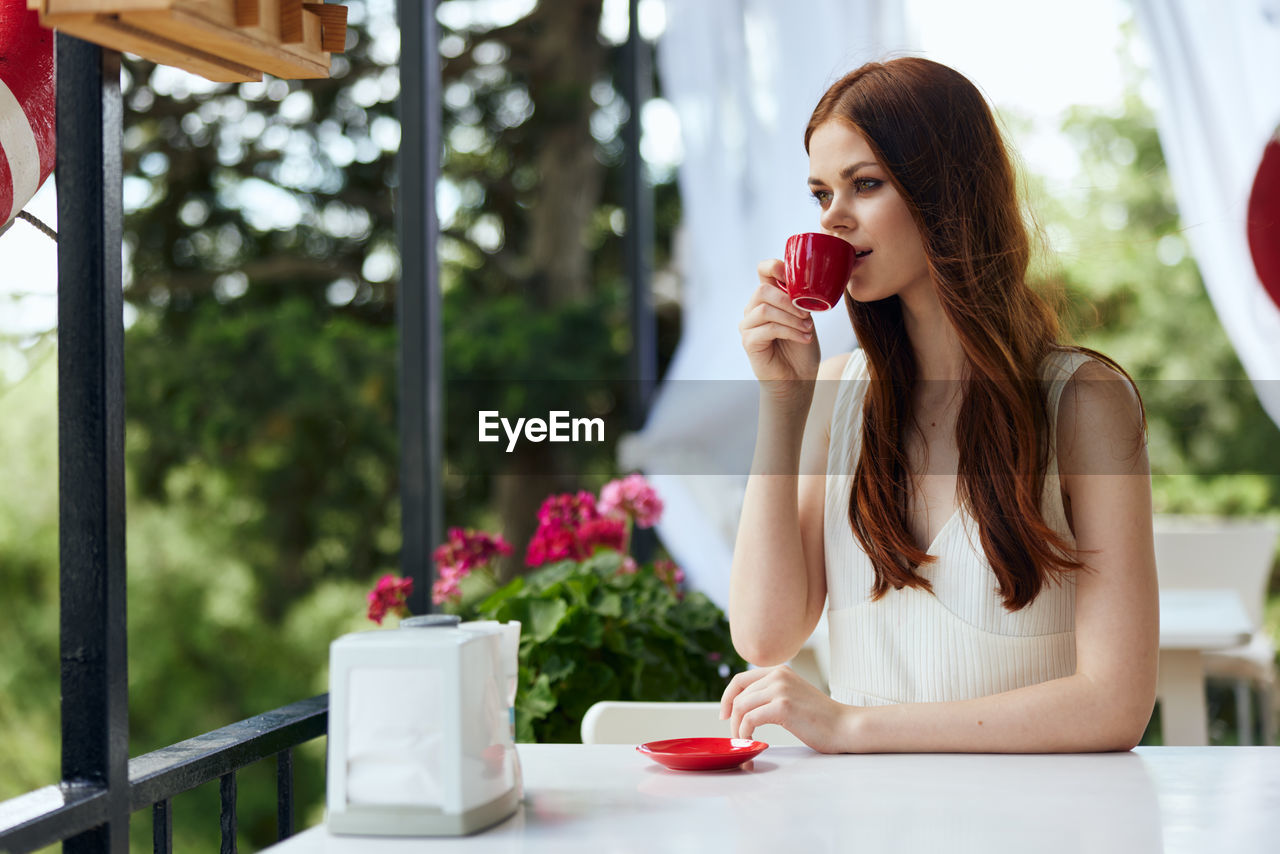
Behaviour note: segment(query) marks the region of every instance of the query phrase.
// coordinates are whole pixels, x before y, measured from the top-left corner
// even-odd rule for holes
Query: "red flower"
[[[574,528],[581,524],[600,517],[594,495],[585,491],[580,491],[575,494],[562,494],[549,496],[543,503],[538,512],[539,526],[566,526]]]
[[[385,574],[377,583],[374,589],[367,594],[369,605],[367,615],[369,619],[380,625],[387,613],[393,613],[401,617],[408,616],[407,597],[411,594],[413,586],[413,578],[400,578],[392,574]]]
[[[463,576],[472,569],[486,564],[498,555],[508,555],[512,553],[512,548],[500,535],[492,536],[486,533],[454,527],[448,530],[448,539],[433,552],[433,559],[438,568],[451,567],[462,571]]]
[[[621,519],[603,517],[585,523],[576,531],[580,550],[584,557],[594,553],[597,548],[603,548],[621,551],[625,548],[625,543],[627,534],[625,524]]]
[[[540,526],[530,543],[526,555],[527,566],[533,567],[568,559],[579,559],[579,548],[577,539],[572,529],[560,526]]]
[[[562,560],[581,560],[591,555],[597,547],[624,550],[626,538],[625,524],[619,519],[602,517],[591,493],[580,491],[575,494],[562,494],[549,496],[538,511],[539,526],[526,551],[526,564],[531,567]]]

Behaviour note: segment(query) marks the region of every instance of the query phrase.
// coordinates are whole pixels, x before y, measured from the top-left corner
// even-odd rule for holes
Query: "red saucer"
[[[768,747],[767,743],[745,739],[715,738],[680,738],[650,742],[637,746],[637,751],[674,770],[723,770],[737,767],[756,756]]]

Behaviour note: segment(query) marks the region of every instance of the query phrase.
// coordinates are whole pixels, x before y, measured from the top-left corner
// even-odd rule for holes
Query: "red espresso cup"
[[[837,237],[821,233],[801,233],[788,238],[785,251],[786,291],[796,307],[809,311],[822,311],[830,309],[840,301],[856,263],[855,249],[852,245]]]

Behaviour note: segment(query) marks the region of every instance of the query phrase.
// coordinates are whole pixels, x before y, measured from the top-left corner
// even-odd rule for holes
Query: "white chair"
[[[719,720],[719,702],[678,702],[600,701],[590,707],[582,720],[581,735],[583,744],[639,744],[649,741],[686,737],[729,737],[728,721]],[[823,615],[809,640],[789,663],[790,668],[828,694],[829,646],[825,608]],[[775,746],[802,745],[802,741],[780,726],[768,724],[756,729],[753,738]]]
[[[1203,654],[1206,676],[1235,680],[1237,716],[1241,744],[1253,743],[1251,686],[1258,688],[1263,742],[1272,745],[1276,730],[1277,696],[1274,640],[1266,633],[1263,622],[1266,593],[1280,531],[1280,524],[1270,519],[1234,519],[1157,515],[1154,520],[1155,550],[1159,584],[1162,589],[1190,589],[1227,588],[1236,590],[1255,630],[1249,644],[1232,649]]]
[[[699,702],[599,701],[590,707],[581,723],[582,744],[637,744],[664,739],[690,737],[730,737],[728,721],[719,719],[719,702]],[[804,744],[796,737],[778,725],[769,724],[757,728],[752,737],[774,746],[791,746]]]

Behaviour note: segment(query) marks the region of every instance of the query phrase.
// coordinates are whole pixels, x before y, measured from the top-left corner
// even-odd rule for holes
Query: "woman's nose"
[[[846,231],[853,227],[854,222],[852,214],[844,204],[838,204],[834,201],[822,213],[820,220],[821,227],[827,232]]]

